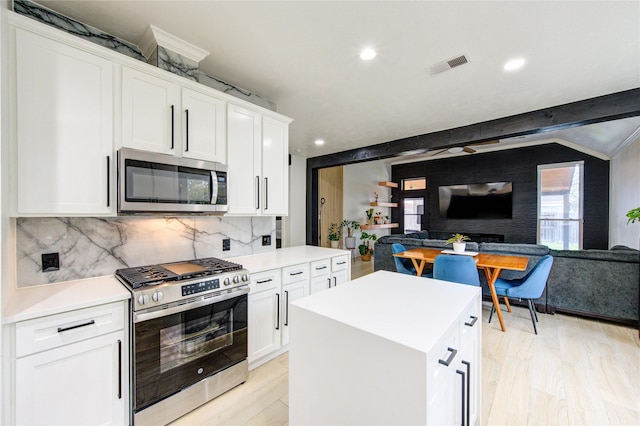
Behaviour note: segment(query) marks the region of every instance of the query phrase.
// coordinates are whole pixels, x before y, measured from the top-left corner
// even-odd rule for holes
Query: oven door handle
[[[167,308],[149,312],[133,313],[133,322],[137,323],[173,314],[182,312],[196,308],[231,299],[249,293],[250,290],[248,286],[231,292],[216,296],[188,303],[175,306],[171,306]]]

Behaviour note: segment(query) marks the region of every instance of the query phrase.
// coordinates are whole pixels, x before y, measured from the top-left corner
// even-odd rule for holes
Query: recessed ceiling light
[[[316,139],[315,141],[315,145],[318,145],[319,146],[324,144],[325,143],[324,140],[320,139]]]
[[[523,67],[525,63],[525,59],[523,58],[515,58],[506,62],[504,66],[504,70],[507,71],[513,71],[519,69]]]
[[[361,51],[360,56],[360,58],[363,60],[367,61],[372,59],[376,56],[376,52],[371,48],[365,48]]]

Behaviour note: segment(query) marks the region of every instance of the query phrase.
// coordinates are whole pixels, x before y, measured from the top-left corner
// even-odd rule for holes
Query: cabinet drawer
[[[330,266],[331,264],[329,259],[325,259],[317,261],[311,263],[311,277],[315,277],[330,274],[331,271]]]
[[[124,329],[125,317],[125,302],[117,302],[108,304],[66,312],[16,323],[16,358],[45,350],[51,349],[116,331]]]
[[[275,288],[280,288],[281,282],[281,273],[280,269],[251,274],[250,293],[256,293],[267,290]]]
[[[343,256],[338,256],[334,257],[331,259],[332,265],[332,271],[342,270],[347,269],[347,268],[349,264],[349,255],[345,255]]]
[[[442,380],[446,380],[447,372],[450,369],[455,370],[455,366],[459,363],[461,354],[460,355],[459,325],[455,321],[443,336],[428,354],[427,381],[429,389],[434,389],[438,387]],[[449,366],[441,363],[449,361]]]
[[[459,323],[461,338],[461,343],[464,344],[468,337],[466,336],[472,335],[476,333],[478,328],[481,328],[481,324],[482,314],[478,310],[478,300],[474,299],[467,307],[460,316]]]
[[[309,264],[307,263],[286,267],[282,269],[282,279],[284,285],[297,282],[309,280]]]

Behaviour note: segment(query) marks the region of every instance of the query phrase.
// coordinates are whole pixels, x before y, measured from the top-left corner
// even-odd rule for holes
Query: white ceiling
[[[290,128],[290,152],[307,158],[466,125],[640,87],[640,1],[316,1],[284,2],[262,1],[114,1],[96,0],[66,1],[54,0],[37,2],[137,45],[150,23],[211,53],[201,63],[202,71],[277,102],[279,112],[295,119]],[[560,132],[557,136],[609,156],[639,127],[640,121],[634,117],[621,127],[608,123]],[[463,53],[470,57],[470,63],[432,77],[425,68]],[[526,57],[526,67],[508,74],[501,67],[512,57]],[[367,45],[376,48],[378,57],[366,63],[358,59],[359,50]],[[527,137],[527,141],[553,136],[545,134]],[[323,147],[313,145],[317,137],[327,141]]]

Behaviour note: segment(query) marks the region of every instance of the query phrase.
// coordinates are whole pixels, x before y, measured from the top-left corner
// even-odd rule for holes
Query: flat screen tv
[[[439,203],[440,217],[450,219],[512,219],[512,182],[493,182],[491,183],[468,184],[445,186],[439,186]]]

